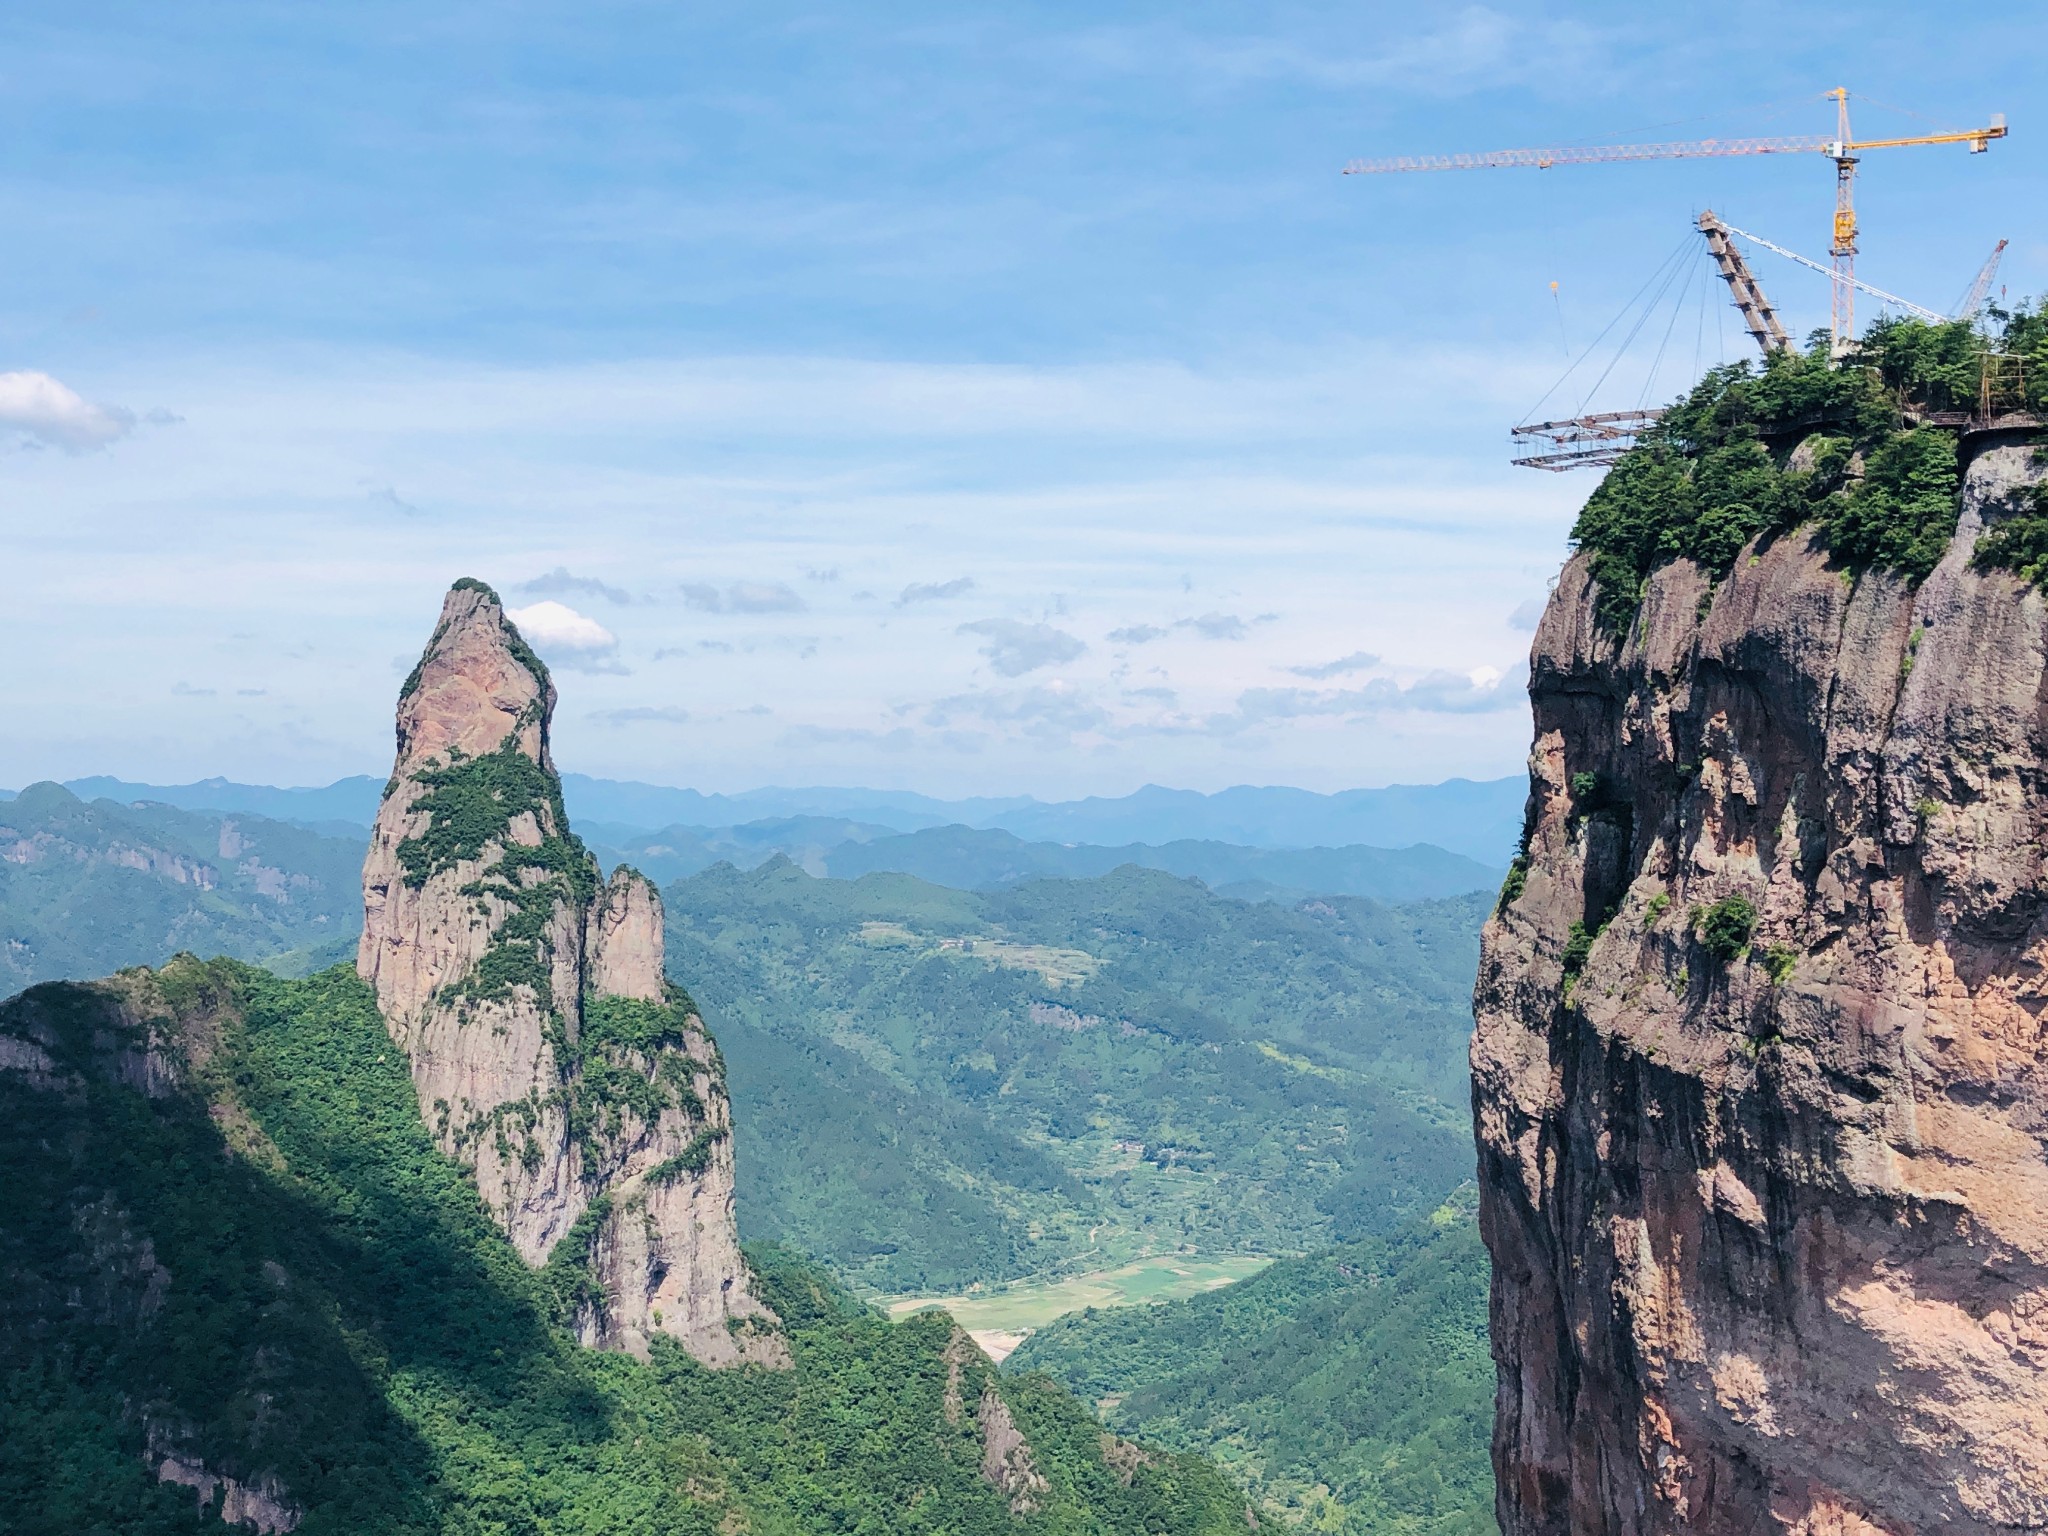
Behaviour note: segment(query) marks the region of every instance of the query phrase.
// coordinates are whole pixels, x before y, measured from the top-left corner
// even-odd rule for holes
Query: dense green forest
[[[0,807],[0,997],[44,979],[92,979],[128,964],[158,964],[181,950],[233,956],[299,974],[329,964],[351,949],[360,926],[362,842],[256,816],[196,812],[159,805],[126,806],[104,799],[85,802],[57,784],[41,782]]]
[[[1929,574],[1957,529],[1959,470],[1956,424],[1990,396],[1995,409],[2048,411],[2048,311],[2024,306],[2012,311],[1988,311],[1988,332],[1969,319],[1937,324],[1911,319],[1882,319],[1860,339],[1846,365],[1836,366],[1820,341],[1807,352],[1779,351],[1758,366],[1745,361],[1712,369],[1681,399],[1673,403],[1591,494],[1572,532],[1575,543],[1593,553],[1599,612],[1608,625],[1623,629],[1633,619],[1647,574],[1677,557],[1691,557],[1718,578],[1730,570],[1738,552],[1754,537],[1813,524],[1845,568],[1890,570],[1917,582]],[[1990,562],[2025,570],[2032,558],[2024,547],[2007,552],[1995,536],[1981,551]]]
[[[627,1533],[990,1533],[1018,1528],[1010,1500],[985,1479],[974,1408],[995,1376],[938,1315],[893,1327],[788,1254],[756,1249],[765,1295],[786,1322],[795,1370],[710,1372],[660,1338],[650,1362],[579,1349],[560,1324],[576,1275],[526,1269],[486,1214],[465,1172],[434,1150],[368,990],[342,967],[294,982],[234,963],[184,960],[94,986],[45,985],[0,1008],[0,1142],[13,1196],[0,1235],[0,1532],[96,1536],[221,1530],[193,1492],[152,1475],[168,1458],[304,1514],[300,1535],[439,1532],[476,1536],[623,1536]],[[1108,1439],[1084,1406],[1043,1380],[996,1385],[1042,1476],[1029,1529],[1094,1535],[1244,1531],[1243,1502],[1211,1466]]]
[[[1032,1336],[1004,1367],[1011,1375],[1041,1373],[1100,1405],[1112,1426],[1158,1443],[1213,1455],[1243,1482],[1257,1505],[1302,1528],[1361,1536],[1485,1536],[1494,1530],[1488,1445],[1494,1372],[1486,1347],[1488,1267],[1466,1190],[1423,1222],[1301,1258],[1281,1261],[1251,1280],[1186,1301],[1069,1315]]]
[[[1128,867],[1096,881],[1044,881],[977,895],[894,875],[821,881],[781,860],[746,873],[724,866],[668,887],[669,966],[703,1007],[731,1068],[742,1231],[785,1241],[881,1291],[937,1292],[1016,1275],[1108,1266],[1145,1252],[1289,1253],[1380,1230],[1432,1208],[1471,1171],[1464,1056],[1483,895],[1394,907],[1338,896],[1292,906],[1229,901],[1193,882]]]

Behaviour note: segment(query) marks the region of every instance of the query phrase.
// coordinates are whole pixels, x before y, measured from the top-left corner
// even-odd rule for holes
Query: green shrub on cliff
[[[1972,566],[1979,570],[2005,569],[2014,572],[2026,581],[2039,585],[2048,577],[2048,485],[2034,485],[2017,494],[2015,505],[1997,526],[1980,537],[1973,555]]]
[[[1882,321],[1872,329],[1845,364],[1832,366],[1821,348],[1714,368],[1646,432],[1588,499],[1572,532],[1575,545],[1591,554],[1598,615],[1618,631],[1633,621],[1647,575],[1675,558],[1690,558],[1720,579],[1750,539],[1817,522],[1832,552],[1849,567],[1893,569],[1916,581],[1929,575],[1954,532],[1959,484],[1955,434],[1945,428],[1909,425],[1909,414],[1974,409],[1986,374],[1986,351],[2035,361],[2048,373],[2048,317],[2026,307],[2016,312],[1990,312],[1998,333],[1989,339],[1967,322]],[[2024,388],[2012,383],[2003,406],[2048,410],[2048,382],[2028,366]],[[2009,377],[1992,364],[1993,381]]]
[[[1700,911],[1695,930],[1703,947],[1724,963],[1735,959],[1746,951],[1758,920],[1757,908],[1745,897],[1734,894]]]

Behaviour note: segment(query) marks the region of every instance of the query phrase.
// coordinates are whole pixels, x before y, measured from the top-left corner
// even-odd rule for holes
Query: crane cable
[[[1668,285],[1675,265],[1681,260],[1695,237],[1689,232],[1645,280],[1635,293],[1580,354],[1520,419],[1524,422],[1532,420],[1544,406],[1594,354],[1605,340],[1635,309],[1654,286],[1661,293]],[[1618,361],[1627,344],[1626,339],[1592,388],[1597,389]],[[1640,319],[1630,336],[1642,326]],[[1592,397],[1589,389],[1586,398]]]
[[[1692,244],[1692,236],[1688,233],[1657,271],[1661,279],[1654,294],[1637,315],[1635,321],[1599,376],[1580,401],[1577,412],[1582,415],[1593,398],[1631,347],[1647,322],[1662,301],[1679,272],[1687,269],[1685,257]]]
[[[1655,383],[1677,322],[1685,307],[1695,279],[1700,271],[1700,263],[1694,262],[1684,266],[1684,282],[1671,309],[1671,315],[1638,397],[1637,407],[1640,411],[1646,406]]]

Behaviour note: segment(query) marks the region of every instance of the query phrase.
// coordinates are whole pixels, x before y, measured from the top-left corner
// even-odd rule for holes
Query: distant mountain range
[[[181,949],[261,962],[288,974],[300,974],[352,954],[362,918],[362,835],[335,837],[253,814],[189,811],[159,804],[128,807],[104,799],[86,803],[53,783],[33,785],[0,807],[0,997],[43,980],[94,977],[130,964],[159,964]]]
[[[1520,776],[1487,781],[1455,779],[1436,784],[1318,793],[1294,788],[1241,786],[1211,794],[1149,786],[1122,797],[1046,803],[1026,797],[943,800],[911,792],[850,788],[767,788],[731,795],[569,774],[563,779],[569,812],[579,825],[608,824],[607,829],[734,828],[787,818],[822,818],[903,835],[947,827],[1006,832],[1026,842],[1119,846],[1214,842],[1255,849],[1400,848],[1426,843],[1497,869],[1507,864],[1518,838],[1527,785]],[[154,802],[189,810],[260,815],[329,831],[344,823],[367,829],[385,786],[382,777],[358,775],[318,788],[281,788],[212,779],[181,785],[152,785],[99,776],[65,782],[79,798]]]

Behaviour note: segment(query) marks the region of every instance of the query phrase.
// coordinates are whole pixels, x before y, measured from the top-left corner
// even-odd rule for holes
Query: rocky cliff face
[[[774,1318],[754,1296],[735,1227],[730,1116],[720,1057],[687,998],[664,980],[661,900],[649,881],[622,867],[608,883],[569,828],[547,739],[555,695],[544,666],[524,644],[489,588],[465,580],[449,592],[438,626],[399,700],[397,757],[363,869],[365,919],[357,970],[374,989],[393,1040],[408,1053],[422,1112],[443,1149],[473,1168],[482,1195],[528,1264],[544,1265],[565,1240],[582,1248],[592,1278],[578,1322],[585,1343],[644,1354],[652,1332],[669,1332],[705,1363],[787,1363]]]
[[[1843,571],[1800,532],[1745,552],[1719,590],[1686,562],[1659,571],[1625,640],[1598,629],[1584,557],[1565,569],[1534,644],[1529,864],[1485,934],[1472,1057],[1485,1235],[1494,1258],[1493,1335],[1500,1376],[1495,1452],[1502,1526],[1509,1536],[1782,1531],[1811,1536],[2036,1530],[2048,1524],[2048,1073],[2044,835],[2048,828],[2048,619],[2041,594],[2012,576],[1971,571],[1971,549],[2014,485],[2041,475],[2029,448],[1996,445],[1968,466],[1960,526],[1943,563],[1922,586]]]

